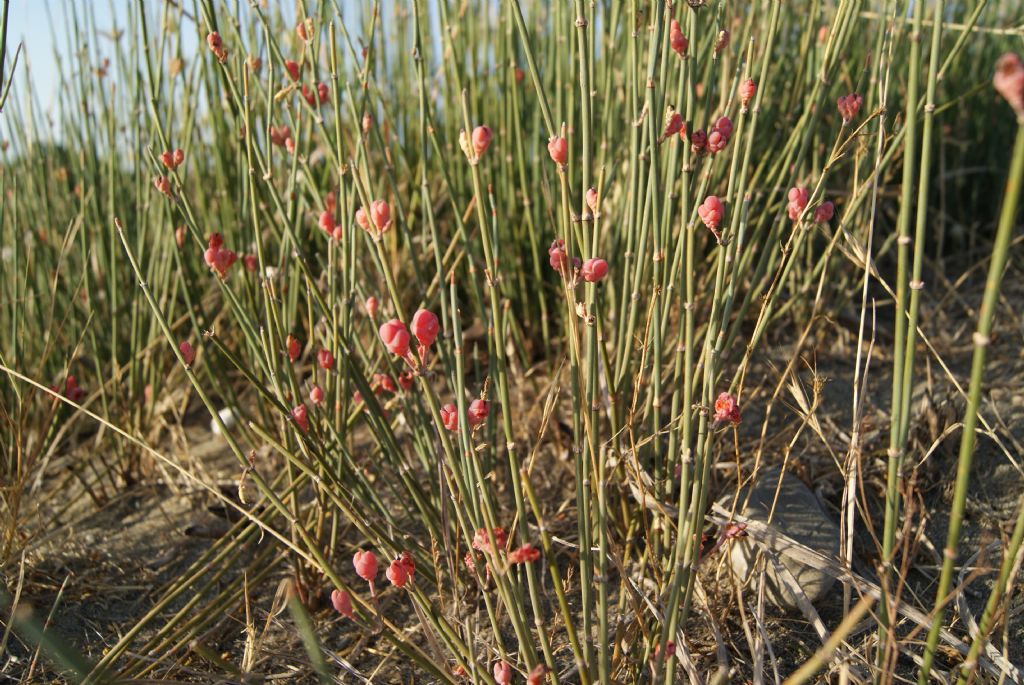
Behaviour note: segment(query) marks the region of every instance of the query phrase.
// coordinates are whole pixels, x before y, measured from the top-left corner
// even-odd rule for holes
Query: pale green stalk
[[[1024,173],[1024,116],[1019,123],[1012,155],[1009,176],[1006,185],[977,327],[973,337],[974,346],[967,406],[964,417],[950,517],[932,619],[918,680],[922,684],[927,683],[944,620],[945,608],[952,583],[963,518],[967,504],[969,484],[982,396],[983,376],[1004,274],[1010,255],[1010,244],[1013,236]],[[1015,532],[1015,545],[1003,550],[1003,567],[1012,562],[1020,545],[1021,524],[1018,520]],[[987,633],[995,608],[987,604],[982,621],[981,637]],[[976,639],[972,649],[976,657],[984,638]],[[1003,572],[996,590],[1006,586]],[[998,592],[993,590],[989,604],[991,605]]]
[[[891,589],[896,533],[899,517],[902,476],[901,472],[906,442],[903,436],[904,378],[907,355],[906,344],[908,340],[906,311],[908,282],[907,272],[910,242],[910,221],[913,198],[913,187],[916,180],[917,121],[915,110],[918,98],[921,61],[920,35],[925,3],[915,1],[913,11],[914,23],[912,31],[907,85],[903,166],[897,245],[897,270],[896,285],[891,418],[882,549],[883,572],[880,585],[887,590]],[[881,664],[889,649],[890,597],[880,604],[879,645],[876,663]]]

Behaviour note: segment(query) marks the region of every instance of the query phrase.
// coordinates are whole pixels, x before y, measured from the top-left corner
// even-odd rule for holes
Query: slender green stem
[[[1009,257],[1024,174],[1024,120],[1018,126],[1011,161],[1010,171],[1005,190],[977,327],[973,337],[974,346],[967,406],[964,418],[949,523],[930,630],[917,682],[924,684],[928,682],[940,631],[943,626],[945,610],[952,581],[966,505],[982,395],[984,371],[1003,279]],[[993,614],[992,607],[987,605],[982,621],[981,636],[987,634]],[[1016,549],[1006,548],[1002,561],[1004,566],[1016,557]],[[1015,529],[1016,547],[1020,546],[1021,524],[1019,520]],[[985,637],[979,637],[972,646],[976,659],[980,646]],[[1003,577],[997,588],[1006,586]]]

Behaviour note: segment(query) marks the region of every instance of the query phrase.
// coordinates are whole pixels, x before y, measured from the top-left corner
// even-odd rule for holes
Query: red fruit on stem
[[[237,259],[236,253],[230,250],[224,249],[220,249],[217,255],[216,263],[214,267],[220,277],[225,279],[227,271],[230,267]]]
[[[687,141],[688,129],[687,124],[684,122],[679,132],[679,137],[681,141]]]
[[[1007,52],[1000,57],[996,64],[996,69],[993,79],[993,87],[1011,106],[1019,118],[1024,118],[1024,64],[1016,53]]]
[[[411,555],[408,551],[403,551],[396,560],[403,565],[408,576],[412,578],[415,572],[415,563]]]
[[[724,215],[725,211],[724,205],[717,196],[712,195],[707,197],[703,203],[698,208],[698,215],[706,226],[717,235],[717,229]]]
[[[408,582],[409,578],[405,565],[400,560],[396,559],[391,562],[385,572],[386,576],[391,583],[401,589]]]
[[[540,551],[529,543],[525,543],[518,548],[513,550],[508,553],[508,564],[521,564],[534,562],[540,558]]]
[[[472,133],[472,145],[477,158],[480,158],[487,150],[493,138],[493,132],[487,125],[480,125],[475,128]]]
[[[481,528],[475,531],[474,538],[472,544],[473,548],[480,551],[485,552],[490,550],[490,538],[485,528]],[[504,528],[500,527],[496,527],[491,531],[499,549],[504,549],[508,540],[508,535]]]
[[[414,315],[410,327],[420,344],[424,347],[430,347],[438,336],[440,329],[439,321],[437,316],[428,310],[424,309],[419,309]]]
[[[814,218],[814,223],[828,223],[834,217],[834,204],[830,201],[825,201],[815,209]]]
[[[663,131],[662,138],[663,140],[678,133],[682,130],[684,124],[683,119],[680,113],[676,112],[670,107],[666,117],[666,123]]]
[[[547,672],[546,664],[540,663],[532,669],[528,675],[526,683],[529,685],[541,685]]]
[[[334,608],[338,613],[350,619],[354,618],[350,594],[344,590],[334,589],[331,595],[331,601]]]
[[[809,201],[809,191],[804,187],[797,186],[790,189],[787,195],[787,212],[790,219],[794,221],[799,219],[806,207]]]
[[[207,37],[207,43],[210,50],[221,63],[226,62],[228,53],[226,48],[223,45],[223,41],[217,32],[210,32]]]
[[[285,146],[286,141],[290,139],[290,127],[283,125],[279,127],[270,126],[268,130],[272,144],[278,146]]]
[[[320,349],[317,354],[317,360],[320,367],[325,370],[329,370],[333,369],[335,361],[332,353],[327,349]]]
[[[740,84],[739,91],[741,104],[745,109],[756,94],[757,87],[756,82],[749,78]]]
[[[404,324],[397,319],[391,319],[380,326],[379,331],[380,336],[385,345],[390,352],[400,357],[404,357],[409,353],[410,335]]]
[[[458,413],[456,405],[453,403],[448,403],[441,407],[440,412],[442,423],[446,429],[452,432],[458,431]]]
[[[728,45],[730,41],[730,32],[726,30],[721,30],[718,35],[714,50],[716,56],[722,52]]]
[[[730,137],[733,130],[733,125],[731,121],[728,117],[724,116],[718,119],[712,129],[721,132],[727,139]]]
[[[707,150],[710,154],[714,154],[724,149],[728,142],[728,136],[725,135],[720,131],[714,128],[707,139]]]
[[[315,107],[318,103],[322,105],[325,104],[329,93],[328,87],[324,83],[320,83],[316,87],[315,91],[304,83],[300,91],[310,107]]]
[[[385,392],[393,393],[397,392],[397,386],[391,377],[386,374],[378,373],[373,374],[373,382],[372,386],[375,388],[375,393],[378,394]]]
[[[467,569],[470,573],[474,573],[476,570],[476,562],[478,554],[472,551],[470,551],[465,554],[463,561]],[[487,567],[488,573],[489,576],[489,567]]]
[[[293,336],[288,334],[286,341],[286,348],[289,360],[289,361],[294,363],[298,358],[301,352],[301,343]]]
[[[673,51],[682,56],[686,55],[688,47],[688,41],[681,29],[679,22],[673,19],[670,26],[670,45]]]
[[[314,405],[319,405],[323,401],[325,396],[324,392],[318,385],[314,385],[310,391],[310,399]]]
[[[561,271],[567,268],[569,263],[565,247],[564,239],[556,238],[552,243],[548,250],[550,266],[557,271]]]
[[[356,223],[364,230],[369,231],[370,225],[368,215],[364,208],[360,207],[360,208],[356,210],[355,217]]]
[[[330,210],[324,210],[320,215],[318,221],[319,227],[327,233],[332,235],[336,227],[333,214]]]
[[[353,558],[353,563],[356,573],[364,580],[368,582],[374,581],[378,572],[378,561],[376,556],[372,551],[366,550],[361,550],[356,552]]]
[[[847,95],[839,97],[837,101],[837,108],[845,124],[854,119],[857,115],[863,103],[863,97],[855,92]]]
[[[484,422],[488,417],[490,409],[490,403],[483,399],[473,399],[467,410],[468,420],[471,426],[475,426]]]
[[[721,392],[715,402],[714,411],[714,420],[735,425],[740,423],[740,408],[735,398],[729,392]]]
[[[512,668],[506,661],[499,661],[494,664],[493,671],[494,679],[498,685],[509,685],[512,680]]]
[[[568,144],[565,138],[559,136],[555,136],[549,139],[548,146],[549,155],[555,163],[563,166],[567,163],[568,157]]]
[[[674,642],[670,640],[666,643],[665,652],[665,658],[671,658],[674,654],[675,650],[675,646]],[[655,646],[655,657],[656,659],[661,657],[661,645],[660,643]]]
[[[309,429],[308,414],[307,406],[300,404],[291,409],[291,415],[296,425],[303,433],[307,433]]]
[[[65,383],[65,397],[66,397],[73,402],[80,403],[85,396],[85,392],[79,386],[76,377],[73,375],[67,375]]]
[[[377,230],[383,233],[390,227],[390,211],[388,203],[383,200],[376,200],[371,204],[370,213]]]
[[[580,269],[580,273],[584,280],[588,282],[595,283],[604,279],[607,275],[609,268],[608,264],[604,259],[598,258],[593,258],[585,260]]]
[[[693,153],[698,154],[702,152],[705,148],[707,143],[707,134],[703,129],[699,129],[690,136],[691,150]]]
[[[223,247],[223,240],[219,233],[215,233],[210,236],[208,246],[204,254],[204,258],[208,266],[222,279],[226,277],[227,271],[236,260],[237,256],[234,252]]]
[[[788,202],[802,206],[800,207],[805,207],[809,199],[809,191],[804,187],[798,186],[790,189],[787,194]]]
[[[195,357],[195,351],[192,345],[187,341],[182,341],[179,345],[179,351],[186,366],[190,366],[193,362]]]

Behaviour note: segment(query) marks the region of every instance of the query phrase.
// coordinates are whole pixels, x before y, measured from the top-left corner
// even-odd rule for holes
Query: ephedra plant
[[[815,663],[890,680],[919,651],[927,681],[944,621],[954,556],[942,568],[932,632],[923,651],[895,627],[905,603],[904,489],[924,258],[939,251],[927,243],[936,119],[975,95],[999,52],[996,38],[972,33],[985,4],[956,7],[957,32],[943,36],[943,3],[916,3],[908,24],[903,3],[836,3],[502,2],[298,3],[298,9],[204,1],[192,3],[129,3],[123,34],[106,59],[80,35],[67,40],[90,65],[68,83],[59,122],[68,159],[46,158],[29,132],[35,115],[18,109],[1,115],[21,157],[6,166],[4,221],[20,230],[45,216],[31,255],[14,252],[2,338],[7,414],[48,417],[21,429],[34,450],[57,449],[59,422],[93,420],[122,430],[115,456],[83,481],[104,489],[151,459],[190,484],[201,477],[147,441],[162,396],[182,391],[207,412],[234,459],[238,498],[213,490],[239,521],[183,574],[160,589],[151,610],[81,675],[89,682],[150,674],[275,574],[289,578],[292,615],[314,670],[326,681],[335,667],[330,624],[401,654],[401,671],[437,682],[684,682],[738,678],[719,635],[733,600],[705,587],[742,525],[717,527],[707,515],[722,486],[744,482],[770,455],[766,430],[830,316],[859,306],[858,351],[866,348],[876,318],[868,298],[896,298],[885,314],[894,330],[888,472],[869,484],[862,474],[877,469],[857,440],[864,399],[855,386],[854,432],[839,467],[847,529],[869,528],[877,543],[878,629],[854,650],[826,640]],[[948,545],[956,551],[989,333],[1014,222],[1023,156],[1019,132],[983,305]],[[1012,545],[968,660],[941,666],[972,668],[1008,586]],[[845,610],[865,616],[864,587],[846,578]],[[72,175],[66,197],[44,183],[55,162]],[[782,340],[792,361],[766,372],[765,350]],[[22,332],[26,319],[39,329],[66,325],[46,346]],[[1012,61],[999,84],[1011,103],[1021,89]],[[1003,132],[1014,127],[1003,103],[987,103]],[[203,601],[173,613],[167,607],[193,593]],[[718,635],[718,664],[708,650],[699,635]],[[850,572],[852,542],[834,563]],[[26,201],[34,190],[49,196],[43,208]]]

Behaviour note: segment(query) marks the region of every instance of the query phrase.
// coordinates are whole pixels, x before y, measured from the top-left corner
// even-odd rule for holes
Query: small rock
[[[221,409],[218,413],[220,420],[224,425],[225,429],[230,430],[236,425],[236,418],[233,411],[229,406]],[[216,420],[211,419],[210,426],[211,432],[215,435],[221,435],[221,430]]]
[[[777,466],[762,468],[755,483],[741,494],[739,501],[741,506],[748,490],[750,494],[749,502],[741,514],[753,520],[770,524],[773,529],[811,549],[830,557],[836,557],[840,550],[840,529],[823,509],[813,492],[798,478],[786,470],[776,501],[775,497],[781,471]],[[770,535],[760,541],[777,553],[780,560],[812,603],[822,599],[835,583],[834,578],[822,570],[790,556],[787,552],[788,542]],[[747,538],[738,538],[730,543],[729,562],[738,578],[746,581],[759,546]],[[767,577],[766,596],[774,605],[787,610],[798,610],[799,606],[795,596],[778,577],[770,561],[765,561]],[[723,497],[719,503],[726,508],[732,508],[732,497]],[[770,522],[773,500],[776,504]]]

